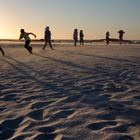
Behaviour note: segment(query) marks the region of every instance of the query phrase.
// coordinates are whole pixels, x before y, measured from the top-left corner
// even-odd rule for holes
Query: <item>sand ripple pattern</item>
[[[49,50],[42,51],[39,45],[34,45],[34,54],[32,55],[28,54],[22,47],[8,47],[6,48],[8,55],[4,57],[0,57],[0,66],[1,64],[0,73],[0,140],[139,140],[140,136],[140,66],[140,56],[139,58],[140,47],[136,46],[125,46],[121,47],[117,46],[113,46],[109,48],[104,46],[86,46],[79,48],[74,48],[71,46],[57,46],[55,50]]]

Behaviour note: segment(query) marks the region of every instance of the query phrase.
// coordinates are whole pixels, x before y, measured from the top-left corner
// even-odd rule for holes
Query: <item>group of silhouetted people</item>
[[[30,45],[29,47],[31,40],[30,38],[29,35],[33,35],[36,39],[36,35],[34,33],[28,32],[30,33],[26,32],[24,31],[26,30],[22,29],[20,31],[20,35],[19,40],[23,39],[24,37],[25,43],[24,47],[28,50],[29,53],[32,54],[32,48]],[[48,25],[45,29],[44,36],[45,43],[43,47],[42,46],[43,51],[49,42],[50,49],[51,47],[52,51],[53,49],[51,42],[51,33],[49,29],[49,27]],[[2,55],[6,55],[5,54],[3,50],[1,46],[0,48],[0,52],[1,50]]]
[[[74,45],[75,47],[77,45],[78,39],[78,29],[74,29],[73,35]],[[79,35],[79,37],[80,41],[79,39],[80,45],[84,45],[84,37],[83,30],[80,30]]]
[[[119,40],[120,44],[121,45],[123,41],[123,35],[126,33],[122,30],[119,30],[118,32],[119,36]],[[110,41],[110,34],[107,30],[106,35],[106,44],[109,45]]]
[[[74,45],[75,46],[77,46],[78,38],[78,29],[74,29],[73,35]],[[80,45],[84,45],[84,37],[83,30],[80,30],[79,35],[79,39]],[[121,45],[123,41],[123,35],[126,33],[122,30],[119,30],[118,32],[119,36],[119,40],[120,44]],[[107,31],[105,35],[106,37],[106,44],[109,45],[110,41],[110,33]]]
[[[29,35],[33,35],[36,39],[36,35],[35,34],[30,32],[30,33],[25,32],[25,30],[23,29],[20,30],[20,35],[19,39],[20,41],[23,37],[25,41],[25,45],[24,46],[29,52],[30,53],[32,54],[32,48],[30,45],[29,47],[31,40],[29,36]],[[42,49],[44,50],[47,45],[48,42],[49,44],[51,49],[53,50],[53,48],[51,42],[51,33],[49,29],[49,27],[48,25],[45,29],[45,31],[44,35],[45,33],[44,37],[45,43]]]
[[[25,43],[24,47],[28,50],[31,55],[32,53],[32,48],[30,45],[29,47],[31,40],[29,36],[29,35],[33,35],[36,39],[36,35],[33,33],[30,32],[28,33],[24,31],[26,30],[22,29],[20,31],[20,35],[19,39],[20,41],[23,37],[25,41]],[[76,48],[78,40],[78,35],[79,35],[79,39],[80,45],[84,45],[84,35],[83,30],[80,30],[79,34],[78,33],[78,29],[74,29],[73,35],[74,45]],[[50,47],[53,51],[53,49],[51,41],[51,32],[49,28],[49,27],[48,25],[45,29],[44,36],[45,43],[43,47],[42,46],[43,51],[47,45],[48,43]],[[122,30],[120,30],[118,31],[120,44],[121,46],[123,39],[123,35],[126,33]],[[106,44],[109,45],[110,41],[110,34],[107,30],[106,35]],[[5,55],[4,50],[3,51],[2,47],[0,47],[0,52],[1,50],[2,55]]]

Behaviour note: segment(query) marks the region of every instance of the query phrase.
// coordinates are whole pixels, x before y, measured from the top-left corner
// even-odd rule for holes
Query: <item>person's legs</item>
[[[24,46],[29,52],[30,53],[32,54],[32,47],[29,46],[30,42],[30,39],[29,41],[25,41],[25,46]]]
[[[120,46],[122,43],[122,39],[120,37]]]
[[[49,44],[51,49],[54,50],[51,43],[51,40],[49,40]]]
[[[0,50],[2,54],[2,55],[6,55],[5,54],[2,48],[0,46]]]
[[[82,45],[84,45],[84,40],[82,38]]]
[[[29,48],[32,52],[32,47],[30,46],[29,47]]]
[[[47,40],[45,40],[45,43],[42,49],[45,50],[45,48],[47,45]]]
[[[109,39],[107,42],[107,45],[109,45]]]
[[[120,46],[121,44],[122,46],[123,38],[121,35],[119,38],[120,42]]]
[[[107,45],[109,45],[109,37],[107,40]]]
[[[77,40],[74,40],[74,45],[76,48],[77,42]]]

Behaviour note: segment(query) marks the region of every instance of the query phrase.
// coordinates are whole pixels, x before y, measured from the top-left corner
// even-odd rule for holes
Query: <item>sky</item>
[[[125,39],[140,40],[140,0],[0,0],[0,39],[19,39],[20,29],[24,28],[26,32],[32,32],[36,34],[38,39],[44,38],[44,30],[46,26],[49,26],[52,33],[52,39],[72,39],[73,30],[76,28],[79,30],[83,30],[85,35],[85,39],[100,39],[105,38],[106,31],[110,31],[111,38],[118,38],[118,30],[122,29],[126,32],[124,37]]]

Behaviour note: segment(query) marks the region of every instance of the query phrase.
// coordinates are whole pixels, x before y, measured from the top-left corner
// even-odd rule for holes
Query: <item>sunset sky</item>
[[[105,37],[105,32],[108,31],[110,32],[112,38],[117,38],[118,34],[117,33],[119,29],[123,29],[126,33],[125,35],[125,39],[131,39],[140,40],[140,0],[0,0],[0,37],[1,39],[5,38],[10,39],[19,39],[19,31],[22,27],[28,32],[32,32],[36,34],[38,39],[43,38],[44,34],[44,28],[49,25],[51,30],[53,39],[72,39],[73,29],[76,28],[79,30],[83,28],[86,39],[99,39]]]

